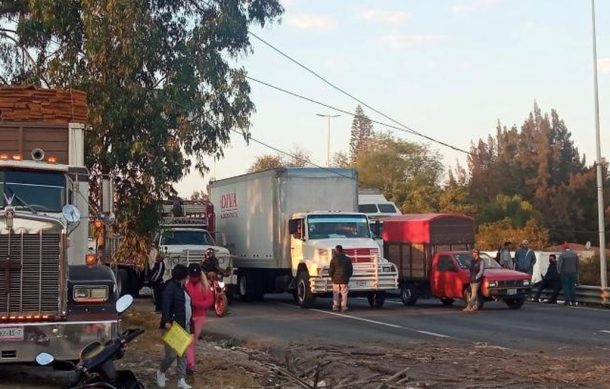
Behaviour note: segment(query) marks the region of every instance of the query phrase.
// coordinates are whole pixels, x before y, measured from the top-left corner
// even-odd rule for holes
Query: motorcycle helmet
[[[211,258],[214,257],[215,253],[214,249],[210,248],[208,248],[205,253],[205,257],[207,258]]]

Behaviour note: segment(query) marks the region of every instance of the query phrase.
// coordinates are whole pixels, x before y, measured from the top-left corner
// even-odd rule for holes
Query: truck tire
[[[440,298],[440,300],[444,306],[452,306],[455,301],[454,299],[450,298]]]
[[[117,289],[119,297],[123,297],[122,296],[130,293],[130,288],[129,275],[126,269],[118,269],[116,275]]]
[[[525,297],[519,297],[515,298],[505,299],[504,301],[509,308],[510,309],[520,309],[523,305],[525,302]]]
[[[416,304],[418,297],[417,291],[415,287],[411,285],[406,284],[401,286],[400,295],[401,295],[401,299],[404,305],[408,306],[412,306]]]
[[[264,292],[262,280],[257,276],[256,272],[252,271],[246,271],[238,277],[238,283],[240,298],[244,301],[258,301],[262,300],[264,296]]]
[[[305,309],[311,307],[315,300],[316,296],[311,291],[309,279],[309,275],[307,271],[300,271],[297,277],[297,301],[301,307],[301,308]]]
[[[373,292],[369,293],[367,297],[370,307],[375,308],[382,308],[384,304],[386,298],[386,294],[385,290],[380,292]]]
[[[471,290],[470,286],[467,286],[464,290],[464,296],[463,298],[466,305],[467,305],[470,298]],[[479,310],[483,308],[484,304],[484,299],[483,295],[482,295],[479,290],[478,307]]]

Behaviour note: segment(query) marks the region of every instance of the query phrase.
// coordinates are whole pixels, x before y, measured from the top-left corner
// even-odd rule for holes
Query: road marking
[[[450,338],[450,336],[437,333],[426,331],[421,330],[417,330],[417,332],[423,334],[432,336],[436,337],[445,338]]]
[[[610,334],[610,330],[601,330],[598,332],[607,333],[605,334]]]
[[[356,320],[370,323],[389,327],[394,328],[404,329],[406,328],[399,325],[398,325],[387,323],[382,322],[374,320],[367,319],[355,316],[343,314],[335,312],[331,312],[317,309],[310,309],[308,310],[327,314],[340,317]]]

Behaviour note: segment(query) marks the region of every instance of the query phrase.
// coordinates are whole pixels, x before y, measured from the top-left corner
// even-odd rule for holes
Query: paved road
[[[424,300],[415,307],[405,307],[398,299],[390,299],[382,310],[370,309],[365,299],[352,299],[350,311],[344,314],[330,312],[330,299],[318,299],[315,307],[307,310],[297,307],[288,295],[266,295],[266,301],[258,303],[236,303],[230,307],[231,315],[225,318],[210,317],[207,327],[208,332],[235,338],[247,342],[267,343],[281,342],[288,343],[314,340],[321,342],[351,344],[372,344],[392,346],[438,340],[465,342],[481,342],[514,350],[551,352],[567,348],[573,353],[610,357],[610,310],[579,307],[550,306],[543,304],[527,304],[520,310],[510,310],[502,303],[487,303],[482,311],[470,314],[462,313],[460,303],[453,307],[445,307],[435,300]]]

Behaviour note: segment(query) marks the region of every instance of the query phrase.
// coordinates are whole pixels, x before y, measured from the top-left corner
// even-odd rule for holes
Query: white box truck
[[[372,307],[383,307],[386,291],[397,289],[397,268],[379,255],[379,247],[372,238],[367,216],[358,212],[357,173],[352,169],[297,168],[279,168],[211,182],[209,188],[210,198],[217,212],[217,229],[226,233],[227,246],[234,255],[234,262],[238,269],[238,290],[244,300],[260,300],[265,293],[282,292],[292,292],[300,305],[305,308],[311,306],[316,296],[332,293],[332,284],[327,272],[335,245],[342,245],[346,254],[352,259],[354,272],[349,285],[351,294],[367,296]]]

